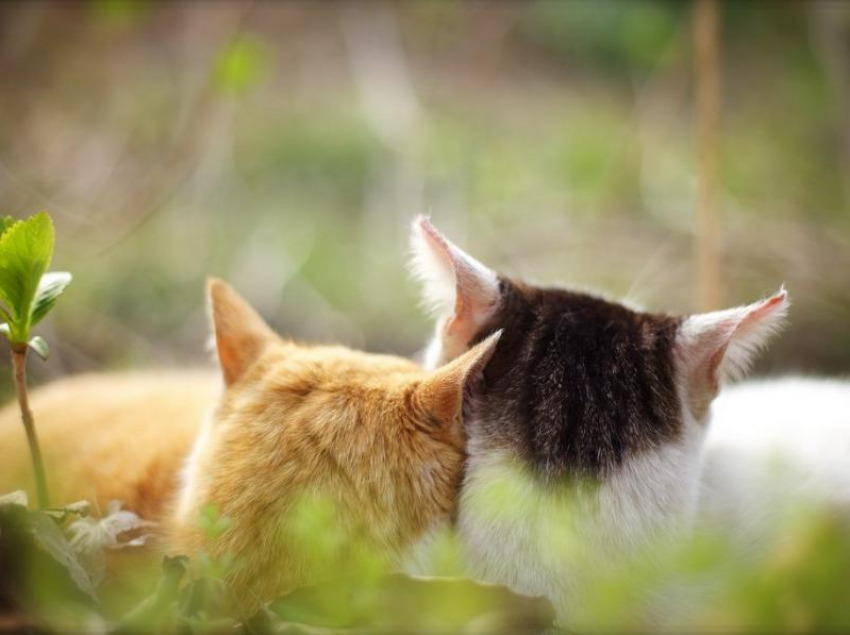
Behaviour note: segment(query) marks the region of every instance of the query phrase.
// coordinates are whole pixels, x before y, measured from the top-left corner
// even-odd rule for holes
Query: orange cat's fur
[[[485,362],[496,340],[489,340],[450,365],[430,373],[401,358],[367,354],[338,347],[308,347],[281,340],[226,284],[211,282],[210,297],[218,353],[225,386],[212,374],[200,372],[133,373],[83,376],[62,380],[33,391],[31,398],[54,506],[89,499],[98,512],[114,499],[146,519],[161,521],[169,530],[169,550],[197,555],[200,549],[217,558],[228,552],[236,558],[229,579],[244,609],[318,576],[306,551],[309,546],[285,540],[280,533],[311,495],[333,503],[335,526],[350,543],[360,542],[391,560],[423,534],[453,516],[465,453],[460,417],[465,386]],[[35,501],[29,454],[16,401],[0,408],[0,494],[23,487]],[[202,509],[211,502],[233,524],[212,544],[196,522]],[[186,465],[178,500],[173,500],[194,441],[195,449]],[[347,566],[341,561],[321,563],[328,568]]]
[[[181,465],[218,393],[220,381],[210,372],[148,372],[85,375],[55,382],[31,392],[31,405],[45,462],[52,504],[56,506],[83,500],[91,501],[95,513],[105,509],[109,501],[118,500],[145,519],[160,520],[166,512],[166,503],[173,494]],[[28,491],[32,505],[36,503],[30,457],[17,403],[14,399],[0,410],[0,495],[19,488]]]
[[[461,416],[465,387],[490,356],[498,334],[443,368],[429,373],[404,359],[327,346],[308,347],[280,339],[234,291],[220,281],[211,281],[209,292],[217,349],[225,383],[223,397],[192,451],[178,501],[170,540],[173,551],[194,554],[203,551],[215,560],[228,554],[235,559],[226,576],[241,608],[249,608],[322,575],[317,569],[344,571],[361,545],[391,561],[430,529],[450,519],[455,509],[465,455]],[[310,552],[318,536],[297,531],[305,501],[329,503],[335,543],[334,554]],[[216,540],[209,537],[196,521],[205,507],[212,504],[231,524]]]

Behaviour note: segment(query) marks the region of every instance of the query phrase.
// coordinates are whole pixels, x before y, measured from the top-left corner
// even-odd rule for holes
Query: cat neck
[[[703,428],[692,421],[677,441],[629,458],[602,480],[547,483],[532,471],[519,452],[506,446],[495,447],[487,436],[478,436],[482,421],[469,421],[468,458],[457,524],[472,575],[493,583],[505,584],[520,593],[547,596],[565,616],[580,602],[586,576],[625,565],[632,558],[686,533],[693,524],[698,496],[700,471],[699,454],[703,439]]]

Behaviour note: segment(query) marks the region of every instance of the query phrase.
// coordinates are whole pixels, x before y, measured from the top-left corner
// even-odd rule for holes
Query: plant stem
[[[43,460],[35,428],[34,420],[29,404],[26,380],[26,368],[27,348],[26,344],[12,344],[12,359],[17,397],[21,412],[22,421],[26,432],[32,459],[38,498],[40,508],[45,509],[49,507],[49,500],[47,484]]]

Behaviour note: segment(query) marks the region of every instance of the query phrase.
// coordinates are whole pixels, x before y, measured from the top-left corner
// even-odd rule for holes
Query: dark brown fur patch
[[[593,296],[557,288],[533,287],[501,277],[501,302],[495,314],[474,338],[474,344],[500,328],[505,332],[484,373],[483,397],[475,401],[475,414],[468,419],[469,433],[495,446],[517,448],[523,458],[546,480],[575,477],[602,478],[630,455],[644,452],[679,435],[682,419],[676,390],[673,349],[679,318],[638,312]]]

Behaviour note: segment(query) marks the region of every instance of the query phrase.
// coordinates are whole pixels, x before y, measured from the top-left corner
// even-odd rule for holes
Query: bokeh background
[[[41,330],[54,351],[50,362],[30,364],[37,381],[81,371],[131,367],[192,366],[207,363],[203,282],[208,273],[226,277],[281,331],[309,341],[338,341],[372,350],[415,354],[431,330],[405,269],[410,220],[423,211],[458,244],[492,267],[536,281],[599,289],[661,311],[691,312],[696,306],[695,240],[698,170],[695,124],[695,59],[691,3],[656,0],[477,2],[433,0],[390,2],[0,2],[0,212],[19,217],[47,209],[57,222],[56,269],[69,269],[76,279]],[[786,284],[794,300],[789,328],[759,364],[760,373],[850,374],[850,2],[722,2],[720,14],[722,93],[721,153],[716,211],[721,226],[719,263],[725,304],[749,302]]]

